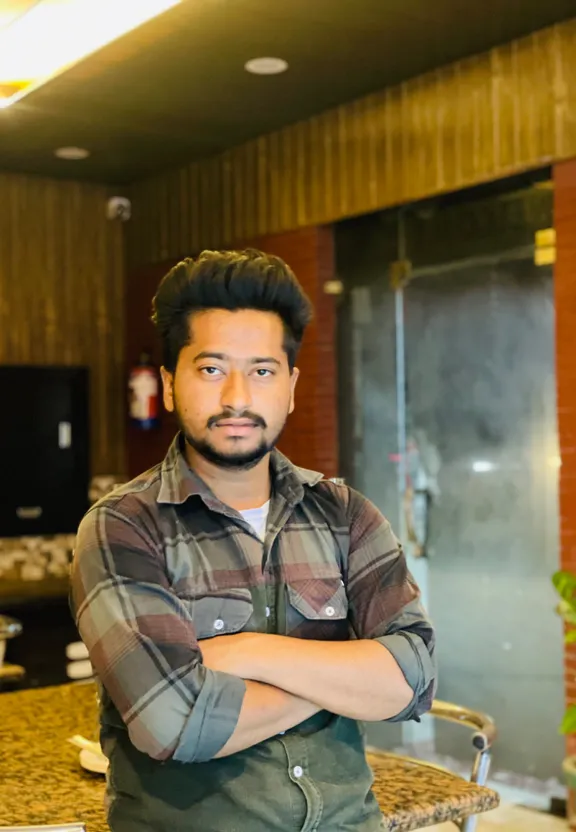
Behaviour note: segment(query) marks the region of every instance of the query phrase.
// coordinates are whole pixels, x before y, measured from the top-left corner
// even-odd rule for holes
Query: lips
[[[254,421],[243,419],[245,420],[224,420],[216,423],[215,428],[219,431],[219,435],[234,440],[248,439],[252,437],[258,426]]]

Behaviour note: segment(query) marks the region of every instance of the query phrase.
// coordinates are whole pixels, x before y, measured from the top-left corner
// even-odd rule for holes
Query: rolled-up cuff
[[[410,633],[396,633],[375,639],[384,646],[394,657],[414,695],[407,707],[386,722],[399,722],[412,720],[419,722],[421,711],[419,707],[422,693],[428,686],[434,675],[431,658],[422,641],[418,636]],[[414,640],[422,646],[426,656],[422,656]]]
[[[227,674],[206,669],[201,691],[188,718],[173,756],[174,760],[185,763],[204,762],[212,759],[226,744],[232,735],[237,725],[246,690],[246,685],[243,679]]]

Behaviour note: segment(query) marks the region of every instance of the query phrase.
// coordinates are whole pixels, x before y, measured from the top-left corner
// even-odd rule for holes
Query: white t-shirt
[[[266,533],[267,521],[270,505],[270,501],[268,501],[260,507],[241,511],[239,512],[245,521],[252,527],[259,538],[264,541]]]

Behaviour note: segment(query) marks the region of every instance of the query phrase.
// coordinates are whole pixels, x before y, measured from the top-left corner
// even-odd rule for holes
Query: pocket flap
[[[190,603],[190,613],[198,639],[241,632],[253,614],[253,605],[251,591],[247,588],[231,588],[200,596]]]
[[[304,617],[310,620],[339,620],[347,618],[348,610],[348,601],[345,588],[340,578],[297,580],[287,586],[290,605]]]

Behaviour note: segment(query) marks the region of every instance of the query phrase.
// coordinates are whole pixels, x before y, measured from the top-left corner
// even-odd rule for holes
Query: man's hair
[[[233,311],[248,309],[276,313],[282,321],[284,328],[284,345],[290,369],[294,367],[305,329],[312,317],[312,305],[292,271],[281,258],[253,249],[242,251],[204,251],[196,258],[186,258],[171,269],[161,282],[153,301],[153,320],[162,342],[164,367],[171,372],[175,371],[181,349],[190,342],[190,317],[195,312],[211,309],[223,309]]]

